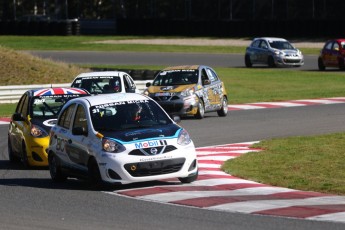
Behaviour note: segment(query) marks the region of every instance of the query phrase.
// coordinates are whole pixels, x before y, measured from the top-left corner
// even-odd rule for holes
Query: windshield
[[[87,90],[90,94],[99,94],[112,93],[121,92],[121,81],[120,77],[112,76],[93,76],[91,77],[85,77],[76,79],[75,82],[72,83],[72,87],[82,88]]]
[[[160,86],[177,85],[181,85],[196,84],[198,81],[198,74],[197,70],[172,70],[170,71],[163,71],[159,73],[156,77],[153,82],[153,86]]]
[[[142,128],[155,126],[160,125],[164,125],[171,124],[172,122],[165,112],[154,102],[149,100],[141,100],[139,101],[128,101],[112,103],[94,106],[90,107],[91,118],[93,125],[94,129],[98,131],[105,130],[121,130],[137,128]]]
[[[285,41],[270,41],[269,43],[271,47],[276,49],[283,50],[293,50],[295,49],[289,42]]]
[[[47,119],[56,118],[57,118],[60,111],[64,104],[69,100],[81,96],[77,94],[67,94],[65,95],[58,95],[42,96],[38,96],[34,97],[31,101],[31,110],[30,114],[31,118]]]

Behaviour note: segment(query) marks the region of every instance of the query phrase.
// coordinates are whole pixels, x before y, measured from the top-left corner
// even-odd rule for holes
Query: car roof
[[[203,66],[200,65],[182,65],[178,66],[170,66],[163,69],[163,71],[172,70],[196,70],[200,68],[201,67]]]
[[[283,38],[271,37],[257,37],[259,38],[255,38],[254,40],[263,39],[269,41],[269,40],[272,41],[287,41],[287,40]]]
[[[336,40],[334,41],[341,42],[345,42],[345,38],[338,38],[333,40]]]
[[[128,73],[121,71],[99,71],[95,72],[87,72],[79,74],[76,78],[88,77],[97,76],[117,76],[122,77],[124,75],[129,75]]]
[[[110,94],[100,94],[93,96],[88,96],[75,99],[72,101],[80,101],[86,103],[90,106],[92,106],[104,104],[109,104],[118,102],[129,101],[152,100],[150,98],[142,94],[134,93],[114,93]]]
[[[26,91],[28,92],[30,96],[44,96],[63,95],[69,95],[76,94],[89,95],[88,91],[80,88],[68,87],[50,87],[52,88],[47,88],[33,89]]]

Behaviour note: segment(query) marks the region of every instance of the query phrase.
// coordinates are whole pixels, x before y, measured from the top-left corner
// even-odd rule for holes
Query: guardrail
[[[52,84],[32,85],[18,85],[0,86],[0,104],[9,103],[17,103],[20,98],[27,90],[32,89],[48,88],[53,87],[70,87],[70,83],[63,83],[61,84]],[[148,82],[152,82],[152,80],[137,80],[135,82],[138,89],[141,93],[146,87],[146,83]]]

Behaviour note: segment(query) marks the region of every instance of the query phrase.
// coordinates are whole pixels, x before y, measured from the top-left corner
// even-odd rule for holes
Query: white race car
[[[51,178],[55,181],[64,181],[69,177],[73,177],[90,180],[93,184],[101,184],[101,182],[127,184],[127,183],[177,178],[183,183],[189,183],[195,181],[198,175],[198,168],[195,147],[187,131],[178,125],[167,114],[155,101],[146,96],[134,93],[118,93],[84,97],[72,100],[64,106],[59,116],[57,123],[50,131],[50,142],[48,150],[48,159]]]
[[[128,92],[135,93],[139,93],[139,90],[131,76],[129,74],[122,71],[101,71],[97,72],[88,72],[79,74],[73,81],[71,85],[78,88],[82,88],[88,91],[91,95],[114,93],[130,93]]]

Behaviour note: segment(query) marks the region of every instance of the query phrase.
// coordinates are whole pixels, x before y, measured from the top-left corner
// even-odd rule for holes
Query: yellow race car
[[[228,97],[223,83],[215,72],[211,67],[202,65],[190,65],[188,66],[175,66],[166,68],[158,73],[152,83],[147,83],[147,89],[143,92],[158,102],[170,115],[189,116],[191,115],[201,120],[206,112],[217,112],[219,116],[223,117],[227,115],[228,109]]]
[[[21,161],[25,167],[32,166],[48,166],[47,150],[49,143],[49,133],[50,129],[56,122],[59,113],[64,104],[71,99],[82,96],[86,96],[90,94],[84,89],[72,88],[45,88],[41,89],[29,90],[23,94],[18,103],[14,114],[12,115],[9,127],[8,136],[8,155],[11,162]]]

